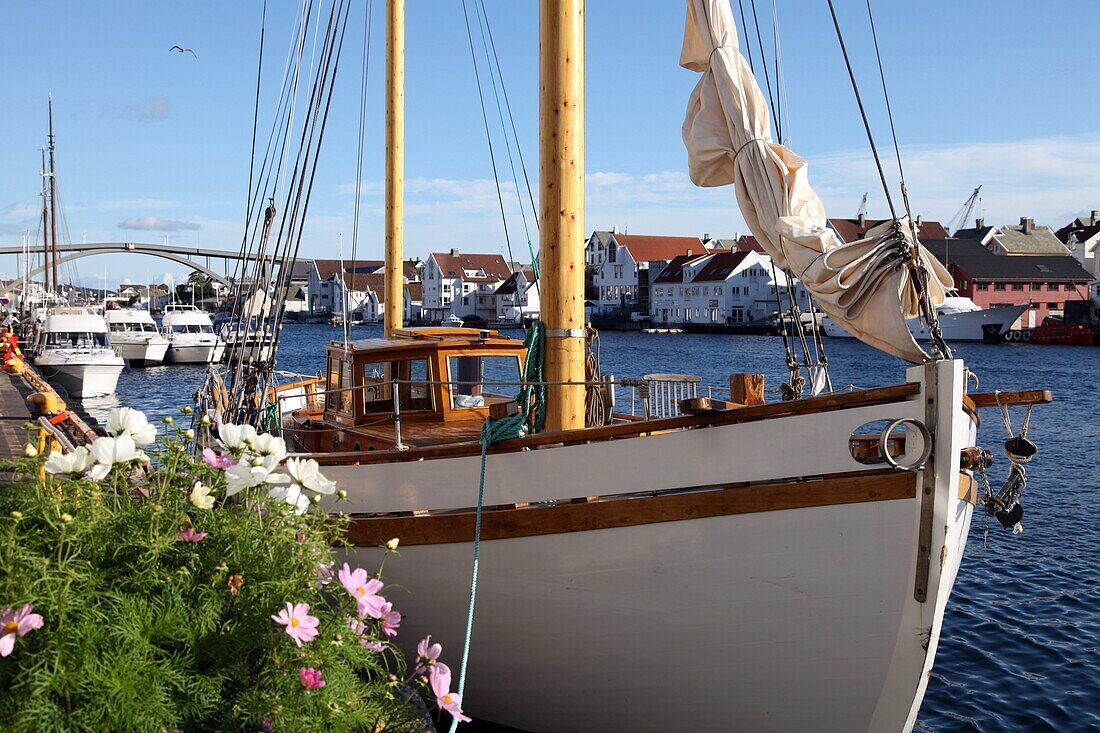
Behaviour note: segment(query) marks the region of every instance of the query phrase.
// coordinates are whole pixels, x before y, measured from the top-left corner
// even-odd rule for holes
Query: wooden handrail
[[[1000,403],[1007,406],[1018,405],[1049,404],[1053,402],[1052,392],[1048,390],[1026,390],[1022,391],[1008,391],[996,393],[971,393],[966,396],[972,403],[975,408],[996,407],[999,399]]]

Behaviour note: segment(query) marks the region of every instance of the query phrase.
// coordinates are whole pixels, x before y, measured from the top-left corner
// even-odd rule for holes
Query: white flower
[[[258,486],[265,483],[274,484],[287,483],[290,479],[286,475],[271,473],[278,464],[278,460],[271,456],[261,459],[260,465],[254,465],[250,462],[243,460],[226,470],[227,487],[226,496],[231,496],[247,488]]]
[[[396,552],[399,546],[399,538],[393,538],[387,542],[386,546],[389,551]]]
[[[227,423],[219,427],[218,432],[220,440],[227,450],[239,452],[247,448],[252,441],[257,437],[257,431],[250,425],[238,425]]]
[[[295,508],[295,513],[299,515],[304,514],[310,503],[309,498],[302,492],[300,487],[296,484],[291,483],[284,486],[275,486],[268,490],[268,496],[275,499],[283,501]]]
[[[293,457],[286,460],[286,469],[292,479],[302,487],[320,494],[334,494],[336,487],[336,483],[322,476],[317,461],[312,459],[298,459]]]
[[[210,494],[211,489],[200,481],[196,481],[189,496],[190,503],[196,507],[202,509],[212,509],[214,505],[214,497]]]
[[[38,451],[37,447],[29,443],[24,446],[24,455],[29,458],[33,458],[38,455]]]
[[[89,474],[94,480],[99,481],[106,477],[113,465],[120,463],[126,463],[144,458],[145,454],[136,447],[134,439],[129,435],[124,434],[117,437],[100,437],[93,442],[90,448],[91,457],[95,460],[96,465],[91,468]]]
[[[144,413],[138,410],[128,407],[111,410],[107,424],[107,432],[114,436],[128,435],[132,438],[136,446],[145,446],[154,442],[157,434],[157,427],[149,423]]]
[[[287,452],[285,441],[281,438],[272,435],[268,433],[264,433],[254,437],[250,446],[250,451],[254,454],[260,456],[269,456],[281,460],[286,456]]]
[[[44,465],[45,470],[52,474],[81,474],[88,468],[90,461],[88,448],[82,445],[69,453],[65,454],[58,452],[52,452]]]

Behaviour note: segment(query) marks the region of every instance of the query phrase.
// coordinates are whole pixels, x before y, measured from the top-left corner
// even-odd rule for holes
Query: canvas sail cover
[[[769,106],[739,48],[735,20],[728,0],[689,0],[680,64],[703,74],[690,97],[682,134],[689,154],[689,174],[695,185],[709,187],[733,184],[743,217],[759,243],[778,265],[795,273],[825,313],[863,342],[915,364],[930,359],[911,334],[904,319],[920,316],[920,291],[907,264],[915,251],[928,274],[928,291],[935,308],[953,285],[951,276],[935,257],[914,241],[908,219],[886,223],[868,231],[865,239],[843,244],[828,224],[823,204],[808,182],[806,162],[786,147],[771,140]]]

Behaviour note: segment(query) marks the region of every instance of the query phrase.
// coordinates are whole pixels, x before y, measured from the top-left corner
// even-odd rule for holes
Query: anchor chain
[[[1020,499],[1027,485],[1027,473],[1025,464],[1031,461],[1038,452],[1038,446],[1026,437],[1030,424],[1032,405],[1027,406],[1020,433],[1015,436],[1007,406],[1002,403],[999,397],[999,391],[995,391],[994,395],[1002,417],[1008,437],[1004,444],[1005,454],[1010,464],[1009,475],[999,492],[994,493],[983,470],[979,471],[979,475],[985,486],[986,491],[980,502],[988,514],[993,516],[1004,529],[1011,529],[1014,535],[1023,532],[1023,526],[1021,522],[1024,512]]]

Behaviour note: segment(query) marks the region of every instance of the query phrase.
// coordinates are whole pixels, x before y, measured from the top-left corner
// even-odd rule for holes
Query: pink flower
[[[287,601],[286,607],[277,615],[272,616],[273,620],[280,624],[285,626],[285,631],[295,641],[296,645],[300,647],[302,643],[312,641],[318,634],[317,628],[319,624],[319,619],[309,615],[310,604],[301,603],[294,605]]]
[[[223,471],[235,465],[238,461],[228,454],[221,454],[217,453],[208,447],[202,451],[202,457],[205,463],[213,467]]]
[[[387,601],[382,604],[380,617],[382,630],[388,636],[397,636],[397,628],[400,624],[402,617],[400,613],[393,610],[392,603]]]
[[[381,653],[385,648],[385,644],[380,641],[372,641],[365,638],[361,638],[360,641],[361,646],[370,651],[376,653]]]
[[[201,541],[209,534],[205,531],[197,532],[196,533],[192,527],[187,527],[184,531],[177,535],[176,540],[184,542],[194,542],[196,543]]]
[[[319,586],[323,587],[330,584],[334,574],[333,571],[334,563],[330,562],[319,562],[314,569],[314,575],[318,582]]]
[[[382,581],[377,579],[368,579],[368,574],[364,569],[358,568],[352,571],[346,561],[338,574],[338,578],[342,585],[357,602],[360,617],[367,615],[378,619],[382,618],[382,607],[386,602],[384,598],[376,593],[384,587]]]
[[[300,668],[299,673],[299,680],[302,686],[309,690],[318,689],[323,687],[327,684],[322,678],[321,672],[313,668]]]
[[[12,653],[16,637],[24,637],[29,631],[38,629],[43,626],[44,621],[41,615],[33,613],[33,604],[27,604],[17,611],[9,608],[0,609],[0,657],[6,657]]]
[[[430,674],[429,681],[433,692],[436,696],[436,702],[439,708],[448,712],[457,722],[470,722],[471,718],[465,715],[460,708],[460,701],[457,695],[450,692],[451,672],[445,664],[437,663],[432,668],[434,674]]]
[[[418,655],[418,662],[414,670],[414,674],[421,674],[437,664],[441,651],[441,645],[437,643],[433,644],[430,643],[431,636],[429,635],[418,643],[417,649]]]
[[[359,639],[360,645],[372,652],[379,653],[383,651],[385,647],[384,643],[380,641],[374,641],[368,638],[365,634],[369,630],[367,626],[355,618],[348,617],[348,626]]]

